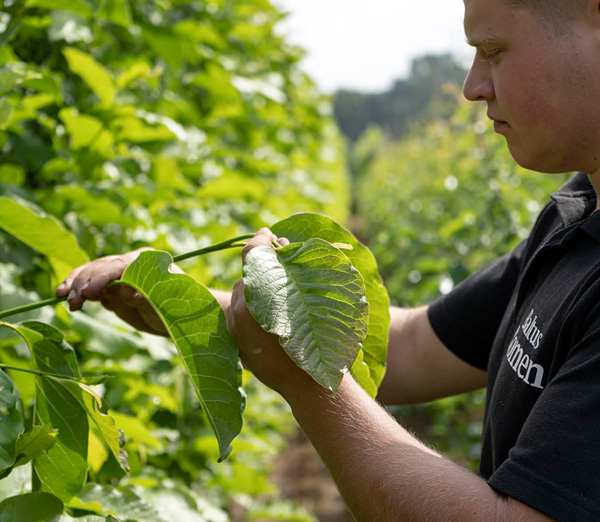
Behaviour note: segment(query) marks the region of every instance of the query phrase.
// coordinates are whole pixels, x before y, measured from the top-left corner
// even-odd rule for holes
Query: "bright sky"
[[[462,24],[463,4],[461,0],[273,0],[275,4],[291,15],[279,28],[282,33],[288,35],[289,41],[299,45],[308,51],[303,67],[316,81],[322,90],[330,92],[342,87],[368,91],[386,90],[394,80],[407,74],[412,58],[427,53],[453,52],[459,59],[467,63],[473,53],[465,42]]]

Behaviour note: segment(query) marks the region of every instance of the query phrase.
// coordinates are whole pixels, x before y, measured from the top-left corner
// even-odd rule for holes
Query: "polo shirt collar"
[[[559,191],[551,196],[556,205],[557,210],[561,219],[563,226],[567,227],[583,219],[592,213],[596,207],[596,194],[587,174],[580,172],[572,177]]]

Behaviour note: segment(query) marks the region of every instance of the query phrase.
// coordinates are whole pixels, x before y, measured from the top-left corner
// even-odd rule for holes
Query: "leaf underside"
[[[285,237],[292,242],[305,242],[312,238],[320,238],[332,243],[340,242],[353,246],[352,250],[344,250],[345,255],[351,260],[352,264],[364,277],[366,288],[366,297],[369,304],[369,314],[367,335],[363,342],[363,347],[351,371],[359,383],[371,396],[375,396],[385,373],[390,316],[389,311],[390,302],[388,294],[378,273],[377,265],[373,254],[348,231],[329,218],[321,215],[309,213],[300,213],[292,216],[273,225],[270,229],[279,237]]]
[[[265,330],[278,336],[282,345],[290,357],[319,383],[335,392],[343,377],[353,364],[362,346],[361,342],[367,333],[368,304],[365,298],[365,285],[362,276],[351,264],[346,255],[326,241],[319,239],[312,239],[303,244],[290,244],[277,252],[269,247],[254,248],[248,253],[244,267],[244,290],[249,311]]]

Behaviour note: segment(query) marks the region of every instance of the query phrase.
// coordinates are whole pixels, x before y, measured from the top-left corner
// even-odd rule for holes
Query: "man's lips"
[[[495,132],[499,133],[508,128],[509,126],[507,122],[499,120],[494,120],[494,128]]]
[[[508,128],[509,124],[505,121],[498,118],[492,116],[488,114],[488,116],[493,122],[494,120],[494,129],[497,133],[498,132],[504,129]]]

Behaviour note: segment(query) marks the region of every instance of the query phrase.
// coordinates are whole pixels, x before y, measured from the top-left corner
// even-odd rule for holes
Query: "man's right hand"
[[[141,293],[125,285],[116,285],[106,289],[108,284],[119,279],[127,267],[144,251],[153,249],[146,247],[121,255],[108,256],[93,261],[74,269],[61,285],[57,289],[55,293],[57,297],[68,296],[68,302],[71,311],[81,310],[85,300],[100,301],[105,308],[112,311],[119,317],[137,329],[150,333],[164,336],[168,336],[166,329],[150,304]],[[173,263],[171,270],[178,273],[184,273]]]

